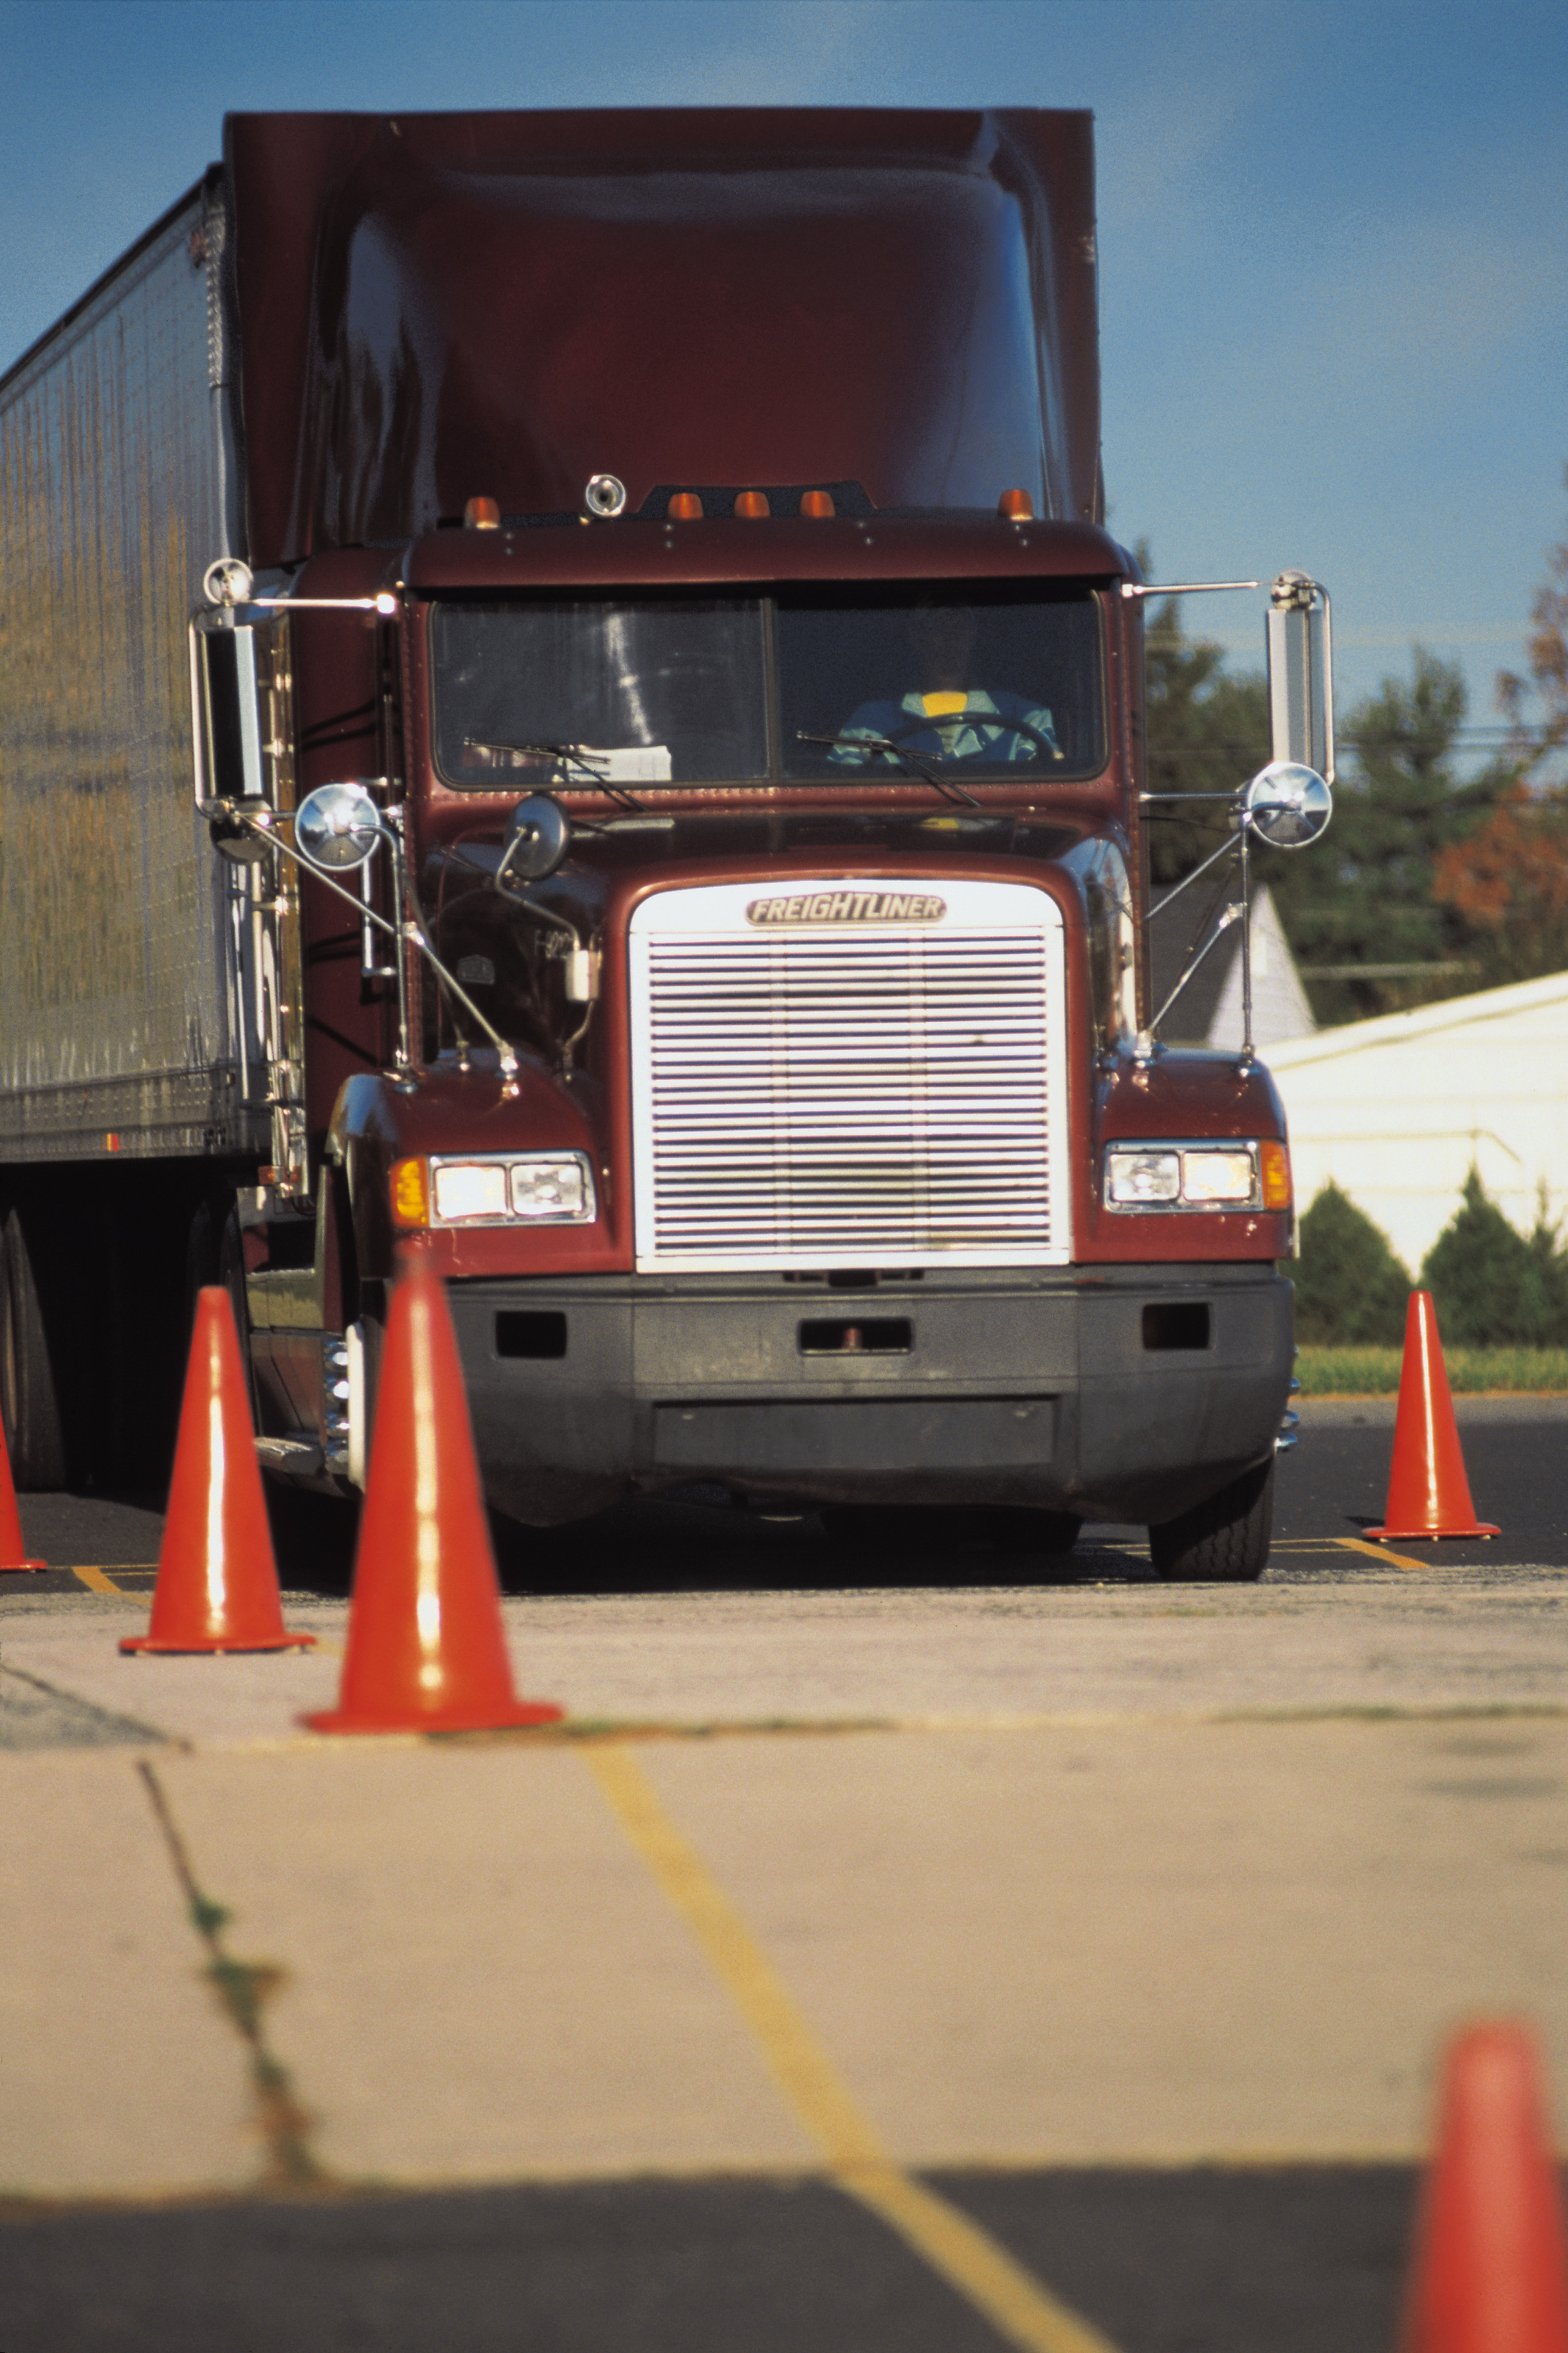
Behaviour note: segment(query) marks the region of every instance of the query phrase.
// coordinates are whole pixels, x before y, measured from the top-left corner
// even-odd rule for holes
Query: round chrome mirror
[[[510,815],[506,829],[506,872],[524,880],[540,880],[554,872],[563,860],[571,841],[571,825],[556,801],[546,795],[535,795],[520,801]]]
[[[1315,770],[1296,763],[1272,762],[1260,770],[1244,789],[1240,800],[1241,815],[1258,837],[1271,846],[1286,849],[1303,848],[1317,839],[1328,826],[1332,811],[1331,788]]]
[[[203,576],[203,593],[208,604],[215,607],[231,608],[250,600],[254,587],[254,577],[249,568],[241,559],[223,556],[208,565]]]
[[[296,849],[310,861],[326,870],[345,870],[363,866],[374,852],[384,833],[382,816],[371,794],[360,784],[345,782],[324,785],[310,792],[295,811],[294,834]]]

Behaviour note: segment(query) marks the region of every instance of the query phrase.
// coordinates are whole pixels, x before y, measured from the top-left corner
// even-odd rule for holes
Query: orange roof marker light
[[[836,512],[835,501],[831,493],[822,490],[809,490],[802,494],[799,510],[802,518],[814,520],[833,518]]]
[[[766,493],[754,491],[743,491],[736,494],[734,508],[735,517],[742,519],[763,519],[771,515],[771,504]]]
[[[491,497],[477,496],[468,499],[464,511],[464,528],[479,530],[495,530],[500,528],[500,512],[498,501]]]
[[[704,512],[701,498],[694,492],[676,492],[670,497],[668,512],[671,521],[702,520]]]
[[[1015,522],[1033,521],[1035,513],[1033,499],[1028,491],[1021,488],[1011,488],[1004,491],[999,500],[997,512],[1002,518]]]

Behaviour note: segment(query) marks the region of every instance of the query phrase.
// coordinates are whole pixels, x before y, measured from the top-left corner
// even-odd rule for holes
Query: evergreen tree
[[[1382,1230],[1330,1179],[1300,1221],[1300,1260],[1291,1271],[1296,1293],[1295,1320],[1298,1339],[1305,1345],[1397,1345],[1403,1337],[1411,1283]]]
[[[1473,1166],[1464,1187],[1461,1207],[1428,1253],[1422,1268],[1422,1285],[1433,1293],[1445,1345],[1479,1347],[1549,1345],[1557,1335],[1553,1282],[1541,1262],[1541,1225],[1533,1240],[1527,1240],[1486,1195],[1478,1172]]]

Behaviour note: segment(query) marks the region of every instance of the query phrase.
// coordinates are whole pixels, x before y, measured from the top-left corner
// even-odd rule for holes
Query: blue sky
[[[1117,535],[1152,540],[1158,578],[1237,577],[1302,565],[1333,591],[1342,702],[1406,669],[1413,638],[1464,662],[1477,727],[1491,724],[1494,672],[1521,663],[1531,593],[1568,517],[1568,7],[1555,0],[0,0],[0,366],[9,363],[217,153],[225,110],[704,103],[1089,105],[1098,116],[1106,477]],[[1261,651],[1260,600],[1207,598],[1187,615],[1251,664]]]

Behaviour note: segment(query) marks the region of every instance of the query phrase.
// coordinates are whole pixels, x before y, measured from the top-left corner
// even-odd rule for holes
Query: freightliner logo
[[[753,925],[784,926],[827,923],[925,923],[942,922],[947,912],[945,900],[938,896],[879,890],[823,890],[789,897],[759,899],[747,904],[746,921]]]

